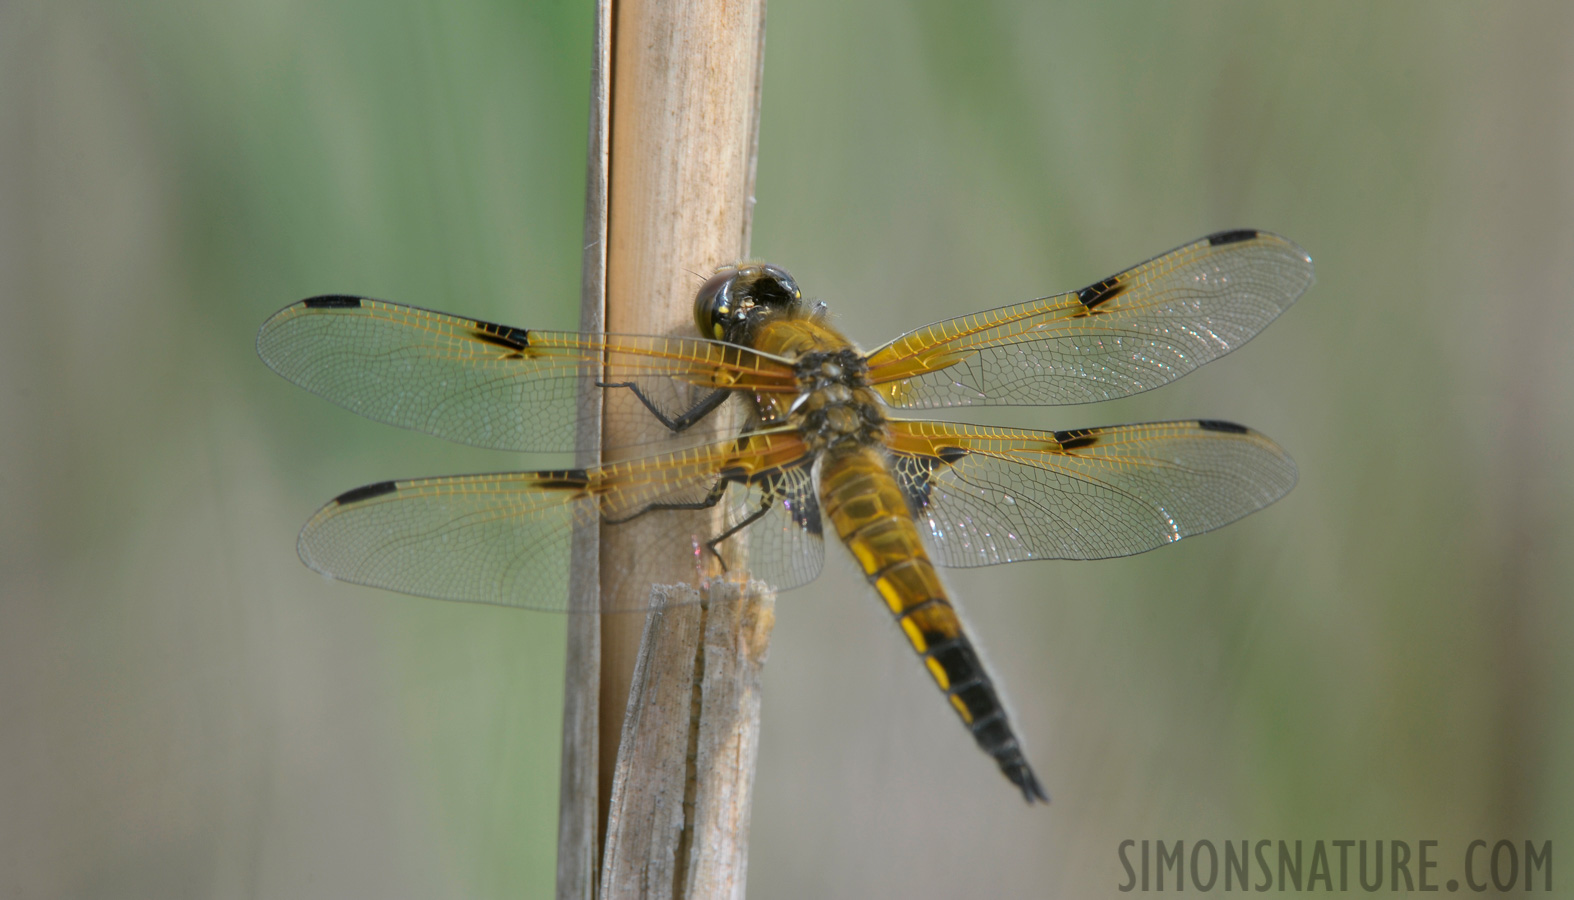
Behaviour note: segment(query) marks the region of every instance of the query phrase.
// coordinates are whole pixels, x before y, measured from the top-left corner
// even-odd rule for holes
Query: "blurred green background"
[[[754,254],[786,265],[866,347],[926,321],[1080,286],[1209,231],[1249,225],[1285,233],[1314,255],[1318,285],[1258,340],[1168,389],[1100,406],[970,418],[1056,428],[1200,415],[1244,421],[1272,435],[1299,460],[1300,486],[1280,504],[1225,530],[1128,561],[1026,564],[951,578],[1011,700],[1053,806],[1028,810],[963,732],[848,563],[782,600],[767,682],[749,878],[751,897],[1108,896],[1125,880],[1115,852],[1121,839],[1439,839],[1442,882],[1471,838],[1553,840],[1573,849],[1574,639],[1574,358],[1574,7],[1560,3],[923,3],[776,2],[770,10]],[[0,896],[14,897],[538,897],[552,889],[564,622],[550,615],[428,601],[322,582],[295,559],[295,530],[326,497],[372,480],[535,465],[363,421],[276,378],[254,357],[252,336],[267,314],[305,295],[349,291],[532,327],[572,327],[577,299],[591,18],[589,3],[14,0],[0,6]]]

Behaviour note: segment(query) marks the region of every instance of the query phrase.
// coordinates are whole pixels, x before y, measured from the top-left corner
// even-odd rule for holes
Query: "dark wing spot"
[[[569,470],[560,470],[544,471],[536,473],[537,486],[543,489],[572,490],[582,490],[588,486],[588,476],[585,469],[571,469]]]
[[[939,459],[948,464],[953,464],[968,455],[970,451],[957,447],[940,447],[936,453]]]
[[[1211,246],[1218,246],[1250,240],[1256,238],[1260,232],[1252,229],[1242,229],[1219,232],[1209,235],[1208,240]]]
[[[1237,434],[1247,434],[1250,430],[1244,426],[1231,422],[1220,420],[1198,420],[1198,426],[1204,430],[1217,432]]]
[[[1096,429],[1075,429],[1054,432],[1054,437],[1063,450],[1075,450],[1096,444],[1100,438]]]
[[[763,484],[762,493],[770,497],[772,504],[781,504],[788,510],[794,524],[815,535],[824,534],[818,499],[810,479],[790,479],[786,473],[794,471],[797,467],[785,470],[781,467],[774,467],[749,475],[740,467],[732,467],[717,473],[722,480],[748,484]]]
[[[931,475],[938,462],[935,458],[925,456],[897,455],[894,460],[894,469],[897,475],[897,481],[907,500],[909,508],[915,516],[920,515],[927,507],[931,490]]]
[[[394,492],[397,488],[397,484],[394,480],[366,485],[347,491],[333,499],[333,504],[340,506],[347,506],[380,496]]]
[[[1127,286],[1119,280],[1117,276],[1113,276],[1102,281],[1084,288],[1077,292],[1077,296],[1086,309],[1091,310],[1124,292]]]
[[[799,490],[784,492],[783,502],[787,505],[794,524],[802,528],[810,534],[818,536],[823,534],[822,518],[817,494],[811,482],[796,482]]]
[[[362,304],[362,298],[346,295],[324,295],[305,299],[302,303],[307,309],[343,309],[360,308]]]
[[[484,342],[516,351],[525,350],[528,346],[528,330],[478,320],[475,323],[477,327],[472,333],[478,339]]]
[[[898,476],[898,483],[906,496],[910,509],[914,515],[920,515],[928,506],[933,484],[934,474],[941,466],[953,464],[968,455],[969,451],[955,447],[941,447],[934,456],[901,454],[897,456],[895,469]]]
[[[773,468],[750,474],[748,470],[740,466],[731,466],[718,471],[717,476],[721,481],[742,484],[749,484],[754,481],[768,480],[779,473],[779,468]]]
[[[823,535],[823,526],[817,499],[809,495],[806,503],[800,506],[794,506],[792,513],[794,523],[812,535],[819,536]]]

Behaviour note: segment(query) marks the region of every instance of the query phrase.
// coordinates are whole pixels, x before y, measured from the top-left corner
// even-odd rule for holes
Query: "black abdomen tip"
[[[1016,761],[1000,760],[1000,768],[1008,779],[1020,789],[1026,802],[1030,805],[1036,802],[1050,803],[1050,799],[1028,764],[1018,753]]]

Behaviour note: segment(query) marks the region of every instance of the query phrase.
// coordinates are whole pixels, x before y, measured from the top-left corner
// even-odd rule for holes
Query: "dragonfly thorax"
[[[801,390],[806,393],[838,387],[850,389],[867,387],[867,363],[863,355],[853,348],[848,347],[834,350],[815,350],[801,354],[795,361],[797,379]]]
[[[800,393],[791,410],[793,421],[813,447],[823,450],[844,443],[866,444],[883,439],[885,418],[879,402],[867,385],[867,365],[863,356],[852,348],[804,353],[796,361]]]

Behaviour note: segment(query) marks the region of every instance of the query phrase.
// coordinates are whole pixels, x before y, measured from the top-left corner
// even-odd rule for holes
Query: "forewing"
[[[934,422],[891,422],[890,441],[894,466],[939,564],[955,567],[981,566],[1027,559],[1092,559],[1131,555],[1228,524],[1279,499],[1294,486],[1297,471],[1291,458],[1265,435],[1229,422],[1190,420],[1049,432],[989,428]]]
[[[572,451],[581,414],[581,390],[597,383],[634,385],[663,414],[674,418],[720,389],[796,390],[792,366],[738,346],[695,338],[587,334],[522,329],[364,298],[331,296],[306,300],[283,309],[264,323],[256,341],[259,355],[275,371],[299,385],[366,417],[480,447],[523,451]],[[608,449],[663,439],[671,434],[643,403],[626,401],[608,406],[607,419],[614,425],[625,419],[630,427],[608,429]],[[701,441],[715,436],[695,432]]]
[[[571,534],[577,523],[628,521],[654,505],[692,506],[710,501],[732,514],[765,492],[768,480],[757,476],[802,458],[806,448],[791,431],[746,436],[694,449],[591,468],[431,478],[380,483],[349,491],[324,506],[305,526],[297,544],[303,561],[315,570],[338,579],[421,596],[556,611],[567,610]],[[756,577],[777,576],[783,589],[819,573],[818,515],[799,524],[800,537],[786,528],[794,513],[785,503],[797,494],[773,488],[774,508],[730,540],[748,540],[760,566]],[[643,551],[666,560],[687,556],[696,560],[695,577],[717,574],[703,544],[717,536],[672,528]],[[624,572],[638,573],[642,560],[628,560]],[[753,528],[774,527],[769,537],[755,538]],[[604,609],[610,612],[644,608],[630,605]],[[672,515],[659,507],[644,516]]]
[[[1267,232],[1236,231],[1213,234],[1075,292],[936,323],[900,337],[869,356],[869,378],[892,406],[918,409],[978,405],[1056,405],[1092,402],[1130,395],[1161,386],[1235,349],[1262,330],[1313,283],[1312,259],[1293,243]]]

